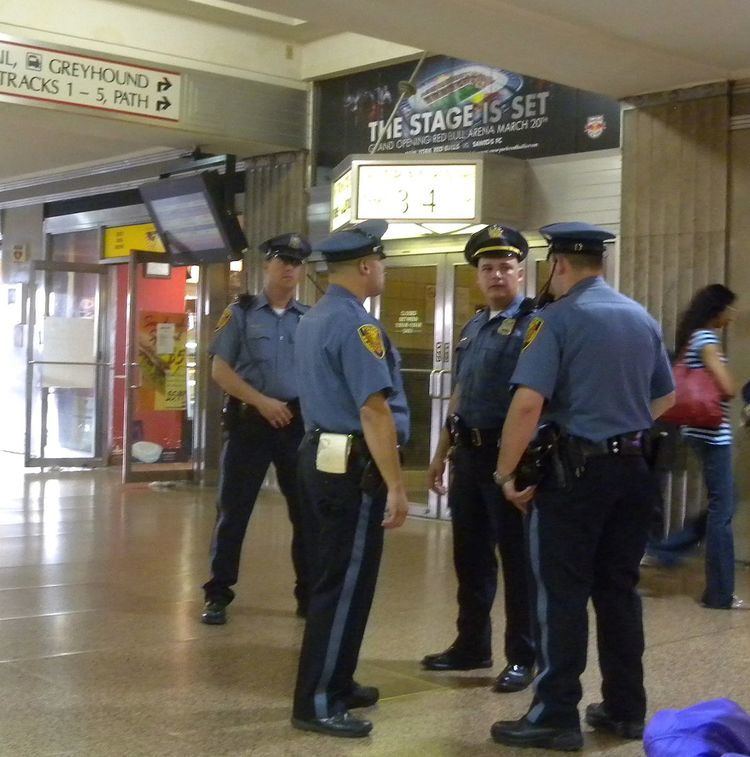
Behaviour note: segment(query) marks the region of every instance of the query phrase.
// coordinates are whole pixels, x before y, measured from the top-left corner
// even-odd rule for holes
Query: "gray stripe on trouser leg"
[[[539,539],[539,517],[537,508],[532,505],[529,527],[529,545],[530,561],[536,587],[536,612],[540,630],[540,647],[538,651],[538,658],[540,670],[534,682],[535,691],[539,682],[549,672],[549,638],[547,593],[541,575],[541,569]],[[529,712],[526,718],[531,722],[536,722],[543,712],[545,706],[540,701]]]
[[[356,527],[351,556],[345,575],[343,587],[336,608],[320,680],[315,690],[314,701],[316,718],[329,718],[327,689],[329,685],[337,664],[344,632],[351,604],[363,559],[368,525],[372,501],[370,496],[363,494],[361,502],[359,518]]]

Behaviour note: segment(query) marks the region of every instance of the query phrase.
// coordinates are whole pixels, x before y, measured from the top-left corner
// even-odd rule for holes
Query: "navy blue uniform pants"
[[[509,663],[532,667],[535,658],[531,624],[528,568],[522,514],[505,499],[492,477],[497,462],[497,447],[493,445],[474,447],[459,445],[454,450],[451,462],[452,475],[449,493],[453,533],[453,555],[458,584],[457,596],[459,609],[456,646],[469,655],[485,658],[492,657],[491,611],[497,590],[498,551],[501,559],[505,604],[505,655]]]
[[[275,429],[258,414],[240,422],[226,434],[222,454],[217,519],[211,547],[211,578],[203,587],[206,599],[231,602],[235,595],[231,587],[237,582],[242,545],[250,518],[261,486],[272,461],[275,467],[279,486],[287,503],[292,529],[291,553],[296,578],[295,595],[299,604],[305,608],[308,592],[307,561],[304,528],[301,521],[299,489],[296,469],[298,448],[305,431],[299,413],[287,427]]]
[[[352,464],[346,474],[321,473],[315,466],[317,444],[307,436],[300,449],[299,470],[306,519],[313,534],[312,549],[312,579],[306,624],[300,655],[293,709],[295,717],[304,719],[329,717],[346,710],[342,699],[351,689],[360,649],[373,598],[383,546],[383,520],[386,492],[382,485],[374,495],[368,495],[360,489],[362,465]]]
[[[527,717],[531,722],[558,727],[579,727],[578,703],[583,695],[579,678],[586,666],[588,635],[588,602],[591,597],[596,618],[599,661],[602,677],[602,696],[608,713],[616,720],[643,721],[646,709],[642,661],[644,642],[641,601],[636,589],[639,577],[639,563],[645,548],[652,511],[658,494],[656,481],[641,457],[608,455],[589,458],[581,478],[573,478],[569,492],[540,484],[528,521],[529,550],[535,589],[535,618],[539,673],[534,683],[535,696]]]

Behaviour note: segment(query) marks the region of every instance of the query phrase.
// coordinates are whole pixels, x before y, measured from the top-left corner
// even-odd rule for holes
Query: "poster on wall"
[[[426,59],[415,81],[416,92],[402,102],[378,149],[378,153],[397,153],[494,152],[526,159],[620,147],[620,103],[606,97],[497,68],[443,56]],[[416,63],[409,62],[319,82],[318,150],[317,164],[331,169],[348,155],[367,153],[371,151],[399,97],[398,81],[410,79]]]
[[[147,409],[159,410],[185,410],[187,406],[187,371],[186,350],[187,314],[175,313],[143,312],[140,316],[138,339],[138,361],[141,372],[142,390],[153,394],[153,405]]]

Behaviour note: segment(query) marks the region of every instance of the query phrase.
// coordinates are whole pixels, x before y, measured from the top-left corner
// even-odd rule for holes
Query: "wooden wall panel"
[[[673,347],[677,319],[695,290],[707,284],[726,281],[729,98],[724,94],[669,102],[669,97],[657,96],[652,106],[643,98],[638,107],[625,111],[623,122],[623,166],[620,262],[620,289],[643,304],[661,322],[667,346]],[[676,527],[688,516],[697,513],[703,505],[702,486],[697,466],[682,450],[667,489],[667,497],[671,502],[671,526]]]
[[[246,159],[245,230],[248,242],[248,252],[245,263],[249,291],[259,291],[262,279],[261,258],[257,250],[259,244],[272,236],[291,231],[306,232],[308,199],[306,190],[307,168],[307,151],[298,151],[260,156]]]

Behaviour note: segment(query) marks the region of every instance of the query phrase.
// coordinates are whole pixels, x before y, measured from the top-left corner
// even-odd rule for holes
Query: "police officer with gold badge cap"
[[[383,221],[370,221],[332,235],[318,245],[328,264],[329,286],[326,293],[302,320],[298,329],[295,356],[306,433],[300,449],[299,471],[303,500],[314,524],[314,555],[310,599],[295,691],[292,722],[295,727],[334,736],[367,737],[373,723],[353,716],[348,710],[374,705],[380,695],[377,688],[359,685],[353,678],[375,588],[383,543],[383,528],[396,528],[404,522],[408,507],[397,447],[409,439],[409,414],[399,369],[400,357],[379,322],[365,310],[362,302],[383,292],[385,272],[381,239],[388,225]]]
[[[572,751],[583,747],[577,706],[582,695],[580,677],[586,666],[588,630],[588,600],[592,598],[596,618],[603,701],[587,706],[587,724],[629,739],[641,739],[646,708],[642,661],[644,642],[640,598],[636,590],[652,509],[658,497],[657,483],[644,458],[644,433],[674,401],[674,381],[658,325],[642,306],[611,288],[602,277],[605,244],[615,237],[609,231],[583,223],[559,223],[542,228],[552,262],[551,290],[557,299],[531,320],[512,381],[516,388],[502,432],[495,479],[507,498],[528,515],[529,554],[534,579],[538,675],[534,682],[534,698],[526,715],[517,721],[499,721],[491,728],[494,740],[505,745]],[[536,430],[542,412],[547,423],[554,424],[555,435],[541,453],[538,486],[516,483],[518,465]]]
[[[533,309],[533,301],[523,296],[523,263],[528,251],[528,242],[519,232],[509,226],[491,225],[473,234],[465,247],[466,260],[477,269],[477,279],[487,306],[464,327],[456,351],[456,382],[449,404],[449,416],[428,471],[428,485],[439,494],[447,491],[442,481],[449,453],[452,473],[448,499],[451,511],[454,564],[458,581],[458,603],[457,638],[444,652],[427,655],[421,663],[425,669],[439,671],[492,667],[491,611],[496,593],[499,551],[504,583],[505,615],[505,653],[507,664],[494,683],[495,692],[519,692],[532,682],[534,661],[522,516],[493,482],[500,431],[511,400],[510,381]]]
[[[250,516],[270,463],[274,463],[280,488],[286,500],[293,531],[292,556],[296,579],[297,614],[305,615],[308,590],[307,565],[296,475],[296,451],[303,435],[303,425],[298,402],[298,384],[294,369],[294,342],[299,320],[308,309],[294,298],[304,262],[311,252],[309,242],[297,233],[287,233],[268,240],[259,247],[264,256],[264,289],[258,296],[244,295],[224,311],[209,351],[212,356],[212,377],[228,396],[224,412],[225,442],[222,452],[217,524],[213,534],[211,552],[211,577],[203,586],[206,601],[201,618],[205,624],[216,625],[226,623],[226,607],[234,598],[233,585],[237,582],[242,545]]]

